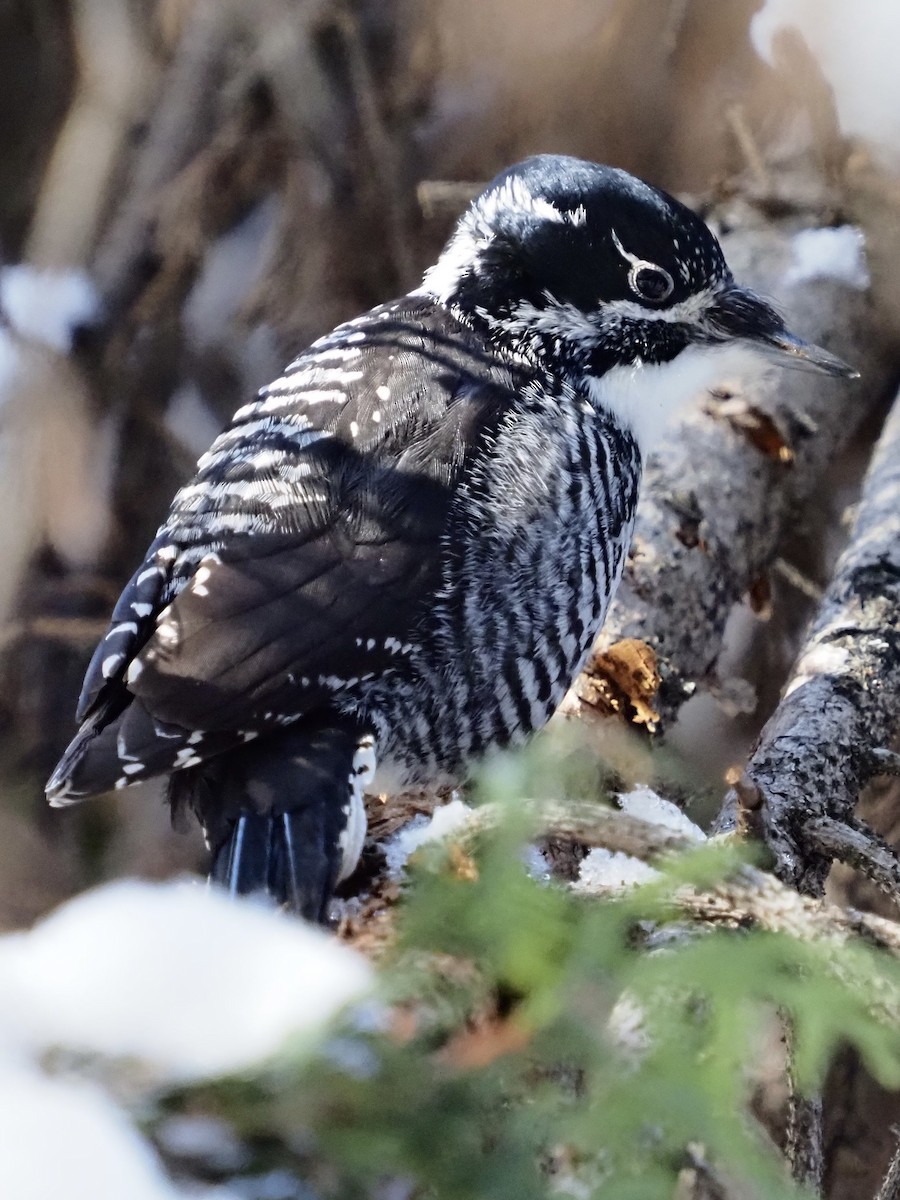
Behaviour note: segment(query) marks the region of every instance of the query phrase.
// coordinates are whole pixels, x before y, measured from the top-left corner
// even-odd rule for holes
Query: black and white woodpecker
[[[534,156],[502,173],[472,202],[420,289],[348,322],[313,344],[234,418],[205,453],[122,595],[89,668],[77,713],[81,728],[47,785],[54,806],[166,774],[173,806],[193,809],[213,851],[212,877],[237,893],[265,891],[306,918],[324,921],[333,889],[358,860],[365,828],[363,790],[383,791],[458,781],[485,750],[520,743],[548,721],[590,651],[620,577],[632,532],[643,458],[675,409],[734,369],[734,355],[773,356],[847,378],[856,373],[832,355],[793,336],[771,305],[733,281],[716,238],[697,215],[671,197],[622,171],[565,156]]]

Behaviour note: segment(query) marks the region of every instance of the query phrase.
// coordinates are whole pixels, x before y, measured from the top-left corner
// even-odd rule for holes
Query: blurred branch
[[[154,255],[153,232],[161,191],[187,165],[209,137],[215,122],[214,108],[223,79],[225,53],[240,31],[233,4],[210,0],[197,0],[185,21],[185,25],[159,87],[158,102],[130,168],[126,190],[114,209],[113,217],[95,258],[94,271],[99,286],[112,308],[117,310],[127,303],[144,280],[143,264]]]
[[[894,403],[867,474],[850,542],[840,559],[817,616],[807,636],[780,705],[763,730],[745,773],[744,810],[747,825],[762,837],[775,856],[776,874],[809,894],[820,895],[833,856],[855,863],[897,899],[900,864],[893,850],[851,820],[861,787],[880,767],[872,752],[890,743],[896,734],[900,709],[900,514],[896,500],[900,491],[900,402]],[[739,796],[730,792],[719,828],[734,827],[741,807]]]
[[[749,126],[742,106],[737,103],[726,106],[724,114],[726,122],[733,135],[749,169],[752,173],[757,188],[764,194],[770,192],[772,187],[771,178],[756,140]]]
[[[457,219],[472,200],[483,189],[483,183],[436,180],[423,180],[417,186],[417,199],[424,217],[429,220],[437,218]]]
[[[872,830],[856,819],[837,820],[827,816],[821,816],[803,824],[803,836],[811,847],[831,858],[851,866],[863,873],[896,903],[900,906],[900,859],[892,848]]]
[[[533,829],[534,836],[549,837],[576,841],[586,846],[603,848],[628,854],[646,861],[652,861],[667,854],[696,849],[698,843],[695,839],[663,826],[634,817],[599,803],[566,801],[562,802],[523,800],[516,805]],[[508,819],[508,813],[504,806],[489,804],[476,809],[464,827],[461,836],[466,843],[476,840]]]
[[[109,622],[105,619],[94,619],[82,617],[54,617],[46,616],[28,620],[22,620],[8,623],[0,627],[0,652],[13,643],[25,637],[38,638],[46,640],[87,647],[92,647],[106,631]]]
[[[793,1179],[799,1184],[808,1188],[813,1195],[821,1197],[825,1163],[824,1148],[823,1105],[821,1093],[806,1097],[798,1090],[794,1066],[794,1025],[788,1013],[782,1013],[782,1021],[787,1052],[787,1076],[789,1092],[788,1121],[785,1142],[785,1151]]]
[[[897,1145],[887,1171],[877,1194],[874,1200],[900,1200],[900,1145]],[[898,1137],[897,1128],[892,1130],[896,1141]]]
[[[368,52],[361,35],[358,19],[347,3],[339,5],[336,19],[346,47],[350,81],[364,141],[366,145],[371,166],[377,178],[381,192],[387,232],[396,275],[400,287],[409,288],[417,277],[410,231],[410,211],[409,192],[404,183],[404,163],[397,140],[389,133],[381,111],[381,106],[369,60]]]
[[[76,91],[46,170],[24,257],[41,267],[66,267],[86,263],[108,206],[111,180],[156,76],[156,67],[135,6],[103,0],[74,0],[70,7],[77,62]]]

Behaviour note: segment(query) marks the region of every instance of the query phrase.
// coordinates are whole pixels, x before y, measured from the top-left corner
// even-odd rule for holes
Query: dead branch
[[[113,212],[93,264],[94,277],[112,310],[129,301],[142,280],[142,264],[154,255],[153,234],[159,196],[163,188],[190,163],[212,131],[217,97],[223,78],[225,53],[238,33],[232,4],[221,5],[215,0],[198,0],[188,18],[160,84],[158,101],[140,147],[129,168],[128,183]]]
[[[70,6],[78,69],[76,91],[52,153],[30,229],[25,258],[39,266],[65,267],[87,262],[109,201],[109,189],[132,129],[154,86],[156,69],[137,10],[126,4],[110,4],[105,0],[78,0]]]
[[[896,903],[900,904],[900,860],[894,850],[881,839],[878,834],[857,819],[836,820],[826,815],[805,823],[802,833],[810,845],[828,857],[846,863],[863,873]]]
[[[900,1145],[898,1145],[894,1152],[889,1166],[875,1200],[898,1200],[900,1196]],[[897,1138],[898,1132],[895,1128],[893,1132]]]
[[[785,1143],[785,1152],[792,1176],[797,1183],[808,1188],[816,1196],[821,1196],[825,1163],[824,1148],[823,1103],[821,1093],[806,1097],[798,1090],[794,1067],[795,1040],[794,1027],[789,1014],[781,1013],[787,1052],[787,1072],[789,1091],[788,1120]]]
[[[791,514],[813,491],[824,469],[884,394],[890,373],[863,295],[838,279],[817,279],[788,284],[785,275],[791,261],[791,236],[784,227],[739,230],[723,238],[726,255],[737,277],[780,300],[791,325],[812,340],[826,342],[862,370],[863,380],[848,386],[796,371],[782,371],[762,379],[721,381],[729,402],[696,406],[647,465],[634,542],[624,578],[589,665],[568,697],[565,711],[583,716],[609,715],[604,703],[610,649],[623,639],[646,640],[656,658],[663,681],[655,705],[663,721],[670,720],[698,684],[710,678],[722,648],[724,627],[733,607],[771,565]]]
[[[891,742],[896,732],[900,685],[900,515],[896,506],[900,479],[900,403],[893,405],[868,472],[850,543],[840,559],[816,619],[806,639],[780,705],[764,729],[745,773],[755,805],[747,817],[774,853],[776,874],[809,894],[820,895],[833,856],[853,861],[896,897],[900,865],[887,845],[860,835],[860,828],[849,823],[861,787],[876,770],[871,751]],[[733,793],[726,804],[737,803]]]
[[[821,1196],[825,1165],[824,1150],[823,1103],[821,1093],[809,1098],[797,1093],[791,1078],[791,1093],[789,1109],[789,1121],[786,1151],[794,1181],[808,1188],[815,1196]]]

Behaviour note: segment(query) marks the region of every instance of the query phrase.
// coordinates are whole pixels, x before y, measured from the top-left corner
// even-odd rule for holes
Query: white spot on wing
[[[113,627],[109,632],[108,637],[118,636],[122,634],[127,634],[132,635],[137,633],[138,625],[134,622],[122,622]]]
[[[352,764],[349,782],[349,805],[346,811],[347,821],[339,839],[342,858],[338,882],[348,877],[356,867],[364,844],[367,825],[364,801],[365,789],[371,784],[377,766],[374,739],[371,735],[365,735],[358,743]]]

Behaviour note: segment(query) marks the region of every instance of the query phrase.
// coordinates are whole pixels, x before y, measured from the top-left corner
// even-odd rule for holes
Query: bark
[[[899,878],[895,859],[885,844],[860,836],[851,819],[863,783],[880,769],[880,758],[872,753],[890,742],[896,733],[900,683],[900,514],[896,505],[900,480],[900,403],[893,405],[867,475],[852,535],[802,649],[781,703],[764,729],[748,765],[741,793],[729,796],[722,825],[734,822],[734,815],[743,803],[753,828],[761,834],[774,855],[777,875],[811,895],[821,894],[832,856],[852,859],[866,870],[867,863],[881,864],[880,882],[891,885]],[[840,828],[848,823],[852,828],[843,839]]]
[[[900,1200],[900,1147],[898,1147],[892,1158],[887,1172],[875,1200]]]

